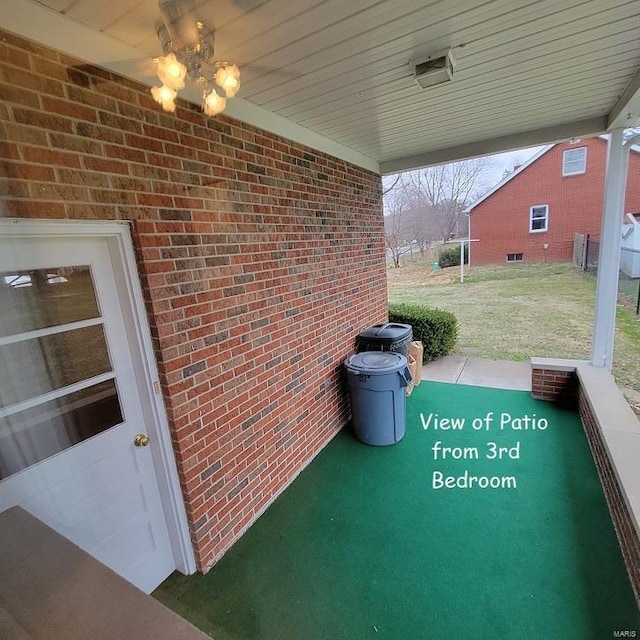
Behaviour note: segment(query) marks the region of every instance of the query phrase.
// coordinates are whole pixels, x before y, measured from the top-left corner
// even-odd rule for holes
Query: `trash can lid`
[[[360,338],[375,338],[381,341],[389,341],[401,339],[409,336],[412,332],[412,327],[411,325],[389,322],[383,324],[375,325],[362,331],[359,335]]]
[[[402,354],[394,352],[382,351],[365,351],[349,356],[344,364],[349,371],[356,374],[362,373],[372,375],[380,375],[401,370],[407,366],[407,358]]]

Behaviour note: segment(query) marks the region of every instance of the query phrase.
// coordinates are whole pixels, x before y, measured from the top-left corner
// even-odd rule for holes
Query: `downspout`
[[[609,138],[603,209],[597,279],[595,312],[591,358],[591,364],[595,367],[604,368],[611,372],[614,343],[621,244],[621,235],[628,164],[629,149],[639,136],[634,136],[624,145],[623,140],[624,129],[613,129]]]

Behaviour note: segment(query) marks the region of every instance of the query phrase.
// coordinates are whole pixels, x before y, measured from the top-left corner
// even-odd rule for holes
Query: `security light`
[[[447,49],[427,56],[410,63],[414,70],[415,78],[418,85],[423,89],[443,83],[452,81],[456,62],[452,49]]]

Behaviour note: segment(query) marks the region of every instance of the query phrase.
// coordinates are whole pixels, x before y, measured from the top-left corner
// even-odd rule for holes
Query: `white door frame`
[[[142,371],[136,371],[138,383],[148,391],[147,398],[140,398],[147,422],[146,428],[159,446],[152,450],[156,475],[175,562],[176,569],[185,574],[193,574],[196,570],[195,556],[189,533],[188,522],[172,446],[167,416],[159,386],[159,379],[137,267],[130,230],[128,222],[114,221],[34,220],[15,218],[0,219],[0,235],[7,237],[97,237],[106,238],[114,270],[119,296],[129,303],[130,311],[123,308],[125,319],[135,331],[135,336],[127,336],[130,348],[138,351],[137,356],[143,364]]]

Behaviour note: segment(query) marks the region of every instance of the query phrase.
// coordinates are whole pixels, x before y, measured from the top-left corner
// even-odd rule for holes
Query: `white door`
[[[124,323],[132,314],[123,311],[107,242],[105,238],[17,238],[0,238],[0,512],[18,504],[140,588],[148,593],[173,571],[175,564],[153,464],[153,425],[145,424],[140,385],[135,376],[135,350],[129,343],[133,334]]]

